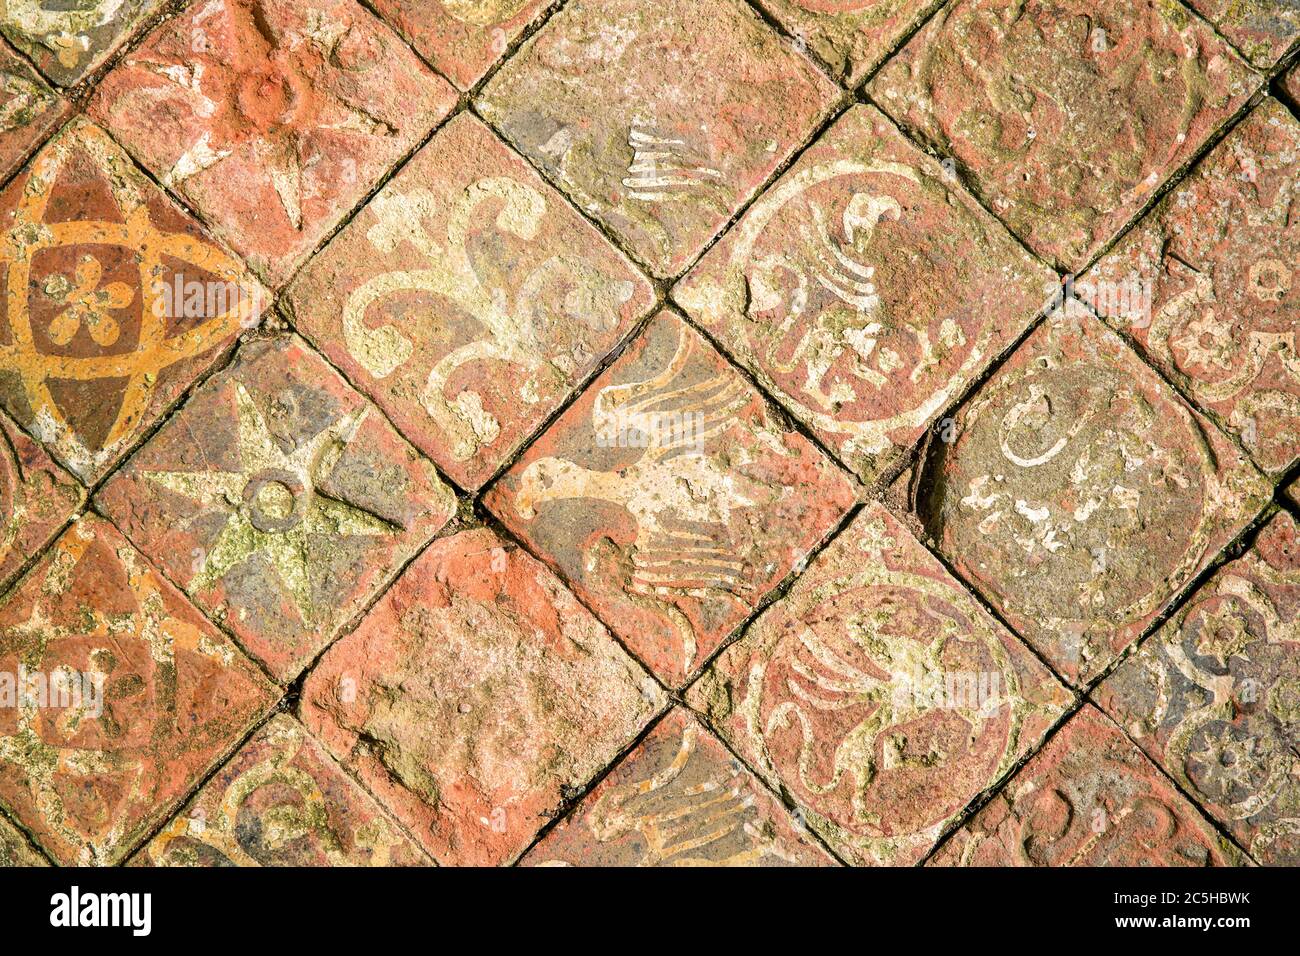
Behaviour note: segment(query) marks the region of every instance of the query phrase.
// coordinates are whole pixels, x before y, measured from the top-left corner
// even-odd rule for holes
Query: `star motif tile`
[[[0,603],[0,675],[0,693],[10,698],[0,710],[0,800],[36,837],[44,849],[63,865],[100,865],[118,862],[172,811],[189,790],[232,749],[278,697],[271,684],[228,638],[221,634],[105,520],[87,516],[69,529]]]
[[[376,181],[412,149],[455,104],[455,90],[427,69],[394,33],[353,0],[205,0],[154,30],[98,87],[89,109],[147,169],[186,199],[217,233],[269,283],[278,287],[369,191]]]
[[[259,339],[242,349],[233,366],[206,383],[97,496],[97,504],[201,606],[224,625],[281,680],[288,682],[308,664],[455,512],[454,497],[430,463],[399,436],[382,416],[297,338]]]
[[[1123,726],[1134,741],[1234,835],[1259,863],[1293,866],[1300,860],[1300,689],[1300,531],[1291,515],[1281,511],[1260,531],[1249,552],[1223,566],[1148,640],[1101,684],[1093,696],[1098,705]]]
[[[1120,331],[1132,337],[1190,399],[1238,437],[1257,463],[1269,473],[1282,473],[1300,458],[1300,358],[1295,335],[1300,316],[1300,189],[1300,124],[1278,100],[1267,99],[1232,131],[1198,167],[1076,285],[1076,293]]]
[[[653,307],[654,291],[641,273],[472,114],[451,119],[296,279],[289,289],[288,308],[296,325],[462,487],[477,491]]]
[[[673,298],[866,482],[873,482],[911,450],[929,426],[1031,322],[1060,284],[1055,274],[1027,254],[1002,226],[964,193],[952,175],[909,143],[877,109],[860,105],[841,117],[699,262],[673,290]]]
[[[256,323],[268,298],[264,289],[192,219],[146,178],[100,128],[78,118],[49,143],[0,196],[0,271],[11,292],[0,309],[0,402],[20,424],[41,440],[65,466],[87,483],[102,477],[198,376],[225,354],[241,330]]]
[[[738,641],[727,648],[688,693],[688,699],[752,767],[801,807],[808,825],[847,861],[863,865],[911,865],[922,859],[946,829],[979,794],[998,783],[1039,742],[1071,701],[1071,695],[1017,638],[996,622],[884,506],[872,503],[813,562],[784,599],[766,610]]]
[[[670,312],[663,312],[491,488],[484,502],[512,531],[553,564],[600,616],[667,683],[679,687],[846,513],[854,500],[854,488],[847,476],[814,445],[791,427],[694,329]]]
[[[792,50],[741,0],[715,0],[705,7],[691,0],[576,0],[564,6],[487,84],[475,101],[479,111],[581,208],[605,225],[657,276],[670,278],[683,270],[748,198],[812,132],[840,97],[838,89],[805,57]]]
[[[872,100],[944,157],[952,159],[968,185],[1034,251],[1066,272],[1082,269],[1237,110],[1263,82],[1261,78],[1203,22],[1179,3],[1166,0],[1115,0],[1102,6],[1083,0],[960,0],[941,9],[867,85]]]

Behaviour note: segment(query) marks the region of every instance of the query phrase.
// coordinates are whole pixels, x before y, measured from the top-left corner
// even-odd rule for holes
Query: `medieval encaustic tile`
[[[1188,0],[1188,5],[1204,16],[1258,68],[1267,69],[1277,62],[1300,35],[1300,5],[1294,0]]]
[[[210,226],[270,284],[278,288],[387,171],[408,153],[455,104],[455,90],[421,63],[391,30],[353,0],[206,0],[161,25],[98,86],[89,113],[105,125],[144,166],[193,205]]]
[[[909,143],[879,111],[863,105],[838,120],[675,288],[672,296],[864,480],[872,481],[912,447],[931,422],[1028,326],[1060,284],[1054,272],[1033,260],[996,220],[963,193],[955,178]]]
[[[692,328],[668,311],[659,316],[490,490],[484,502],[510,529],[555,566],[612,629],[665,682],[679,687],[846,513],[855,498],[850,479],[812,443],[790,427],[753,387]]]
[[[679,708],[669,713],[635,749],[589,794],[570,817],[566,818],[520,861],[526,866],[825,866],[835,862],[745,767],[688,712]]]
[[[548,0],[373,0],[372,7],[402,34],[414,48],[463,91],[475,85],[493,65],[505,56],[510,46],[549,5]]]
[[[17,171],[30,154],[63,119],[69,111],[69,103],[53,90],[19,57],[0,41],[0,183]]]
[[[62,528],[83,501],[84,493],[78,483],[52,460],[47,453],[16,426],[8,416],[0,411],[0,588],[6,586],[14,574],[39,553]]]
[[[0,268],[7,293],[0,305],[0,403],[84,482],[101,477],[159,417],[189,384],[218,360],[242,329],[255,324],[268,297],[255,279],[142,174],[99,127],[77,119],[41,150],[26,170],[0,195]]]
[[[1265,506],[1272,487],[1218,429],[1192,409],[1118,338],[1075,300],[1067,299],[1011,356],[956,415],[953,443],[934,442],[924,481],[920,517],[944,555],[1058,671],[1081,686],[1093,680]]]
[[[760,5],[788,30],[797,44],[811,52],[843,82],[855,87],[867,73],[878,66],[900,41],[940,4],[943,0],[759,0]]]
[[[1085,0],[961,0],[940,11],[868,84],[869,94],[882,108],[962,167],[970,183],[992,208],[1032,249],[1067,271],[1081,269],[1199,149],[1260,85],[1263,79],[1183,5],[1169,0],[1118,0],[1102,5]]]
[[[163,0],[6,0],[0,7],[0,32],[32,59],[43,73],[59,86],[72,86],[102,64],[148,17],[162,6]]]
[[[837,89],[807,58],[793,51],[740,0],[719,0],[705,5],[686,0],[576,0],[559,11],[490,81],[476,102],[482,114],[579,205],[617,235],[657,276],[670,277],[683,270],[749,197],[812,132],[840,97]]]
[[[1203,816],[1125,736],[1091,705],[1085,705],[1012,780],[931,858],[929,866],[1238,866],[1249,864],[1242,852],[1219,834]]]
[[[241,349],[234,364],[203,385],[98,494],[96,504],[198,604],[226,626],[281,681],[291,681],[455,513],[454,496],[432,467],[374,408],[298,338],[256,340]]]
[[[134,866],[427,866],[430,861],[415,844],[292,717],[277,714],[202,788],[196,797],[131,861]]]
[[[1293,866],[1300,862],[1300,654],[1300,539],[1295,521],[1283,511],[1271,520],[1245,555],[1221,568],[1162,628],[1100,685],[1093,699],[1204,808],[1226,826],[1259,863]]]
[[[859,864],[905,865],[918,862],[974,797],[995,784],[1038,742],[1071,701],[1071,695],[1017,639],[996,622],[882,505],[870,504],[814,562],[784,600],[767,609],[741,640],[726,649],[687,696],[750,764],[803,808],[808,824],[845,858]]]
[[[0,800],[54,858],[64,865],[108,864],[119,861],[155,826],[270,707],[274,699],[272,684],[105,520],[87,516],[66,531],[0,604],[0,688],[9,706],[0,707]]]
[[[1076,285],[1076,294],[1117,328],[1137,341],[1177,386],[1239,438],[1258,465],[1272,473],[1284,471],[1300,458],[1300,355],[1296,340],[1300,319],[1300,124],[1278,101],[1268,98],[1237,126],[1194,171]]]
[[[303,723],[393,812],[440,864],[493,865],[511,862],[522,853],[551,816],[617,756],[667,702],[662,690],[544,565],[486,529],[472,529],[439,541],[418,558],[357,628],[328,651],[305,682],[301,706]]]
[[[451,120],[301,273],[290,287],[288,306],[296,324],[454,480],[473,491],[480,487],[654,305],[651,284],[591,225],[471,114]]]

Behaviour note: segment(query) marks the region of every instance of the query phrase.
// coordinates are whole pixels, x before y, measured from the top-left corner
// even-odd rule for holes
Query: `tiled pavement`
[[[0,588],[0,864],[266,865],[593,864],[1300,864],[1300,124],[1300,16],[1294,2],[933,0],[12,0],[0,6]]]

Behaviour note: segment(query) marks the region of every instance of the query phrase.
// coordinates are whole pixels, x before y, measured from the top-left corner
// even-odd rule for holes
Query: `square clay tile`
[[[759,0],[759,4],[794,36],[795,40],[825,64],[840,81],[855,87],[867,73],[875,69],[943,0]]]
[[[0,589],[8,584],[12,576],[39,553],[57,534],[84,500],[84,493],[80,485],[51,459],[44,449],[13,424],[8,416],[0,411]]]
[[[807,58],[795,52],[741,0],[573,0],[558,13],[491,79],[476,103],[481,112],[584,209],[617,235],[659,277],[679,274],[751,196],[810,135],[839,100],[841,93]]]
[[[938,13],[871,81],[868,92],[885,110],[959,165],[968,183],[1029,246],[1067,271],[1077,270],[1122,229],[1160,188],[1246,100],[1262,81],[1211,29],[1174,0],[1117,0],[1100,6],[1091,0],[961,0]]]
[[[863,105],[846,114],[758,201],[675,289],[672,296],[771,392],[866,481],[873,481],[915,444],[934,419],[1024,330],[1060,287],[1056,274],[1036,261],[935,162],[911,145],[879,111]]]
[[[353,0],[202,0],[182,15],[159,26],[98,87],[89,109],[147,169],[186,199],[210,225],[272,285],[279,286],[393,165],[406,155],[455,104],[455,90],[429,70],[394,33]]]
[[[0,697],[8,702],[0,710],[0,800],[61,864],[114,864],[172,811],[177,804],[265,713],[276,697],[272,685],[229,639],[220,633],[106,521],[89,516],[70,528],[0,604]]]
[[[1148,626],[1166,604],[1259,513],[1271,497],[1271,486],[1225,436],[1191,408],[1114,334],[1072,298],[1039,326],[955,416],[953,443],[934,442],[923,480],[919,516],[942,553],[1059,672],[1081,685],[1091,681]]]
[[[1219,834],[1205,818],[1128,739],[1091,705],[1085,705],[1012,780],[930,859],[930,866],[1230,866],[1249,865],[1241,851]]]
[[[1214,817],[1223,823],[1259,863],[1293,866],[1300,862],[1300,565],[1300,541],[1295,520],[1284,511],[1273,518],[1244,556],[1224,566],[1094,692],[1096,703],[1126,729],[1135,742]]]
[[[483,528],[436,541],[405,573],[356,630],[330,649],[305,682],[301,706],[303,721],[413,833],[440,863],[492,865],[510,862],[524,851],[550,816],[626,748],[666,701],[662,691],[554,575],[535,559]]]
[[[1076,285],[1076,294],[1117,328],[1133,337],[1176,385],[1238,437],[1260,467],[1276,474],[1300,459],[1300,358],[1295,333],[1300,324],[1300,165],[1300,124],[1277,100],[1267,99],[1233,130],[1197,168]]]
[[[22,832],[0,815],[0,868],[48,866],[48,862],[29,842]]]
[[[479,81],[492,66],[505,55],[510,45],[548,7],[548,0],[372,0],[372,7],[400,32],[414,48],[462,90],[467,90]]]
[[[292,680],[454,514],[454,496],[429,462],[394,430],[384,417],[299,339],[284,337],[249,343],[232,366],[206,383],[102,489],[95,503],[201,607],[221,622],[282,682]]]
[[[845,474],[812,443],[788,426],[757,391],[692,328],[667,311],[659,316],[492,488],[484,503],[516,534],[558,568],[602,619],[667,683],[678,687],[840,521],[854,501],[854,488]]]
[[[0,183],[16,172],[32,152],[63,119],[69,111],[69,105],[65,99],[49,87],[37,73],[0,41]]]
[[[526,854],[521,863],[532,866],[822,866],[836,862],[791,817],[776,798],[688,712],[678,708],[665,717],[644,740],[588,795],[572,814]]]
[[[129,38],[142,21],[163,5],[160,0],[9,0],[0,6],[0,32],[31,58],[45,75],[60,86],[72,86],[100,65]]]
[[[78,119],[64,129],[0,195],[0,269],[11,293],[0,305],[0,403],[87,483],[97,480],[167,411],[182,391],[226,353],[241,329],[255,324],[268,297],[257,281],[144,175],[99,127]]]
[[[739,641],[728,648],[687,695],[750,765],[803,808],[808,824],[844,858],[858,864],[906,865],[918,862],[974,797],[995,784],[1040,741],[1072,697],[1033,655],[988,613],[881,505],[871,504],[820,554],[786,597],[766,611]]]
[[[461,485],[475,491],[498,469],[653,306],[654,290],[640,272],[536,173],[472,115],[462,113],[439,132],[292,283],[288,303],[295,324],[390,415],[395,423]]]
[[[287,715],[276,715],[200,790],[175,819],[132,860],[134,866],[425,866],[429,859],[386,815],[371,796],[359,787],[297,722]]]
[[[1300,35],[1300,5],[1294,0],[1187,0],[1189,5],[1204,16],[1258,68],[1267,69],[1277,62]]]

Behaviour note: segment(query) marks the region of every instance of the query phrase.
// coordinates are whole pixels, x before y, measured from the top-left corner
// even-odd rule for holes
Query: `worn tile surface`
[[[0,332],[0,403],[81,478],[96,481],[159,418],[189,384],[218,359],[242,328],[256,323],[266,298],[256,280],[140,172],[101,129],[81,119],[65,128],[0,195],[0,263],[7,289]],[[200,294],[189,308],[186,296],[173,294],[190,283],[221,295]]]
[[[679,708],[671,713],[586,797],[581,805],[523,858],[524,866],[820,866],[834,862],[781,806],[772,794],[694,718]]]
[[[91,110],[152,173],[187,199],[227,242],[269,283],[279,286],[389,168],[414,147],[454,104],[454,90],[420,62],[398,37],[353,0],[204,0],[158,28],[99,85]]]
[[[993,619],[881,505],[869,505],[812,564],[784,601],[768,609],[740,641],[726,649],[688,696],[748,762],[806,810],[808,824],[853,863],[905,865],[916,862],[934,845],[942,830],[973,797],[994,784],[1037,743],[1070,701],[1070,694],[1024,646]]]
[[[69,108],[67,101],[0,40],[0,182],[17,171],[30,154],[66,116]]]
[[[954,835],[930,861],[933,866],[1235,866],[1246,862],[1241,852],[1226,841],[1113,724],[1089,705],[1073,717],[998,795]]]
[[[954,442],[935,442],[922,518],[943,554],[1058,671],[1081,684],[1092,680],[1144,629],[1176,593],[1252,520],[1268,500],[1270,486],[1218,429],[1191,409],[1115,335],[1071,299],[1029,337],[956,416]]]
[[[1264,69],[1272,66],[1300,36],[1300,6],[1292,0],[1189,0],[1189,5],[1204,16],[1257,67]]]
[[[132,862],[152,866],[428,866],[427,857],[296,721],[280,714],[259,730]]]
[[[1300,172],[1300,123],[1278,101],[1269,99],[1238,125],[1202,164],[1078,284],[1078,294],[1116,327],[1136,340],[1185,393],[1237,435],[1258,464],[1268,471],[1284,471],[1300,457],[1300,357],[1295,343],[1300,314]]]
[[[62,528],[83,500],[84,492],[75,480],[52,460],[42,447],[20,430],[5,413],[0,412],[0,522],[0,587],[5,586],[26,563],[37,556]]]
[[[373,408],[299,339],[283,338],[254,342],[240,352],[234,365],[206,383],[101,492],[96,503],[198,603],[226,626],[281,680],[290,681],[449,518],[456,508],[451,493],[430,464]]]
[[[815,445],[783,423],[763,399],[694,329],[665,311],[489,491],[486,505],[563,574],[613,629],[665,681],[678,686],[836,524],[853,501],[849,480]]]
[[[1031,248],[1067,269],[1078,269],[1113,236],[1258,86],[1261,80],[1211,29],[1173,0],[1121,0],[1101,5],[1082,0],[961,0],[941,10],[871,82],[868,92],[882,107],[955,162],[984,200]]]
[[[653,291],[643,275],[516,155],[471,115],[453,119],[296,280],[288,302],[296,323],[458,483],[473,490],[480,487],[653,305]]]
[[[954,177],[906,141],[883,115],[869,107],[856,107],[839,121],[759,200],[674,291],[674,298],[851,467],[870,482],[915,444],[927,427],[1036,316],[1057,284],[1055,273],[1031,259],[1002,226],[959,189]]]
[[[662,692],[552,573],[537,560],[481,528],[438,541],[417,560],[356,630],[329,651],[307,680],[302,699],[303,720],[414,834],[440,863],[500,864],[519,856],[552,814],[622,750],[665,702]]]
[[[0,816],[0,867],[16,867],[47,866],[48,862],[33,848],[25,836],[16,827]]]
[[[61,86],[73,85],[97,68],[124,43],[144,20],[163,6],[163,0],[17,0],[7,0],[0,8],[0,32],[31,58],[49,79]]]
[[[1148,754],[1234,834],[1258,862],[1292,866],[1300,862],[1300,678],[1300,543],[1295,520],[1283,511],[1269,522],[1246,555],[1226,565],[1148,641],[1100,686],[1095,698]]]
[[[275,699],[269,682],[232,642],[213,627],[105,520],[87,517],[66,532],[0,605],[0,673],[27,677],[16,706],[0,707],[0,799],[60,863],[85,865],[119,861],[243,735]]]
[[[741,0],[717,0],[704,6],[689,0],[576,0],[566,5],[489,83],[478,100],[480,111],[583,208],[617,234],[657,275],[672,276],[681,271],[762,183],[809,135],[837,98],[835,87],[804,58],[771,32]]]

